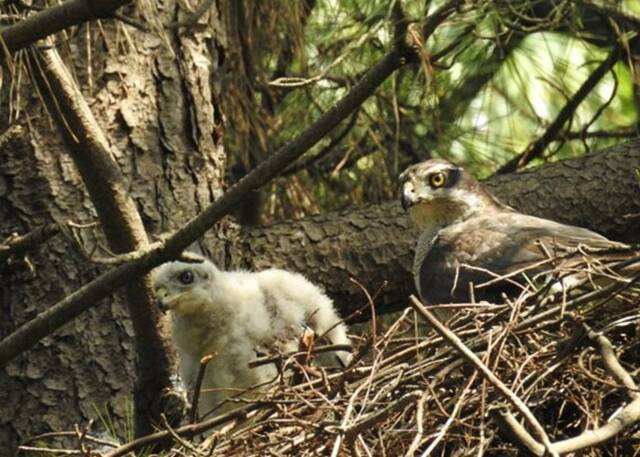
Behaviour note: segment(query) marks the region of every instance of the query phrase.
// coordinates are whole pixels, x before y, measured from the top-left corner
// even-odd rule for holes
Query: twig
[[[458,400],[457,400],[451,413],[433,441],[421,455],[421,457],[428,457],[435,449],[438,444],[444,437],[459,413],[468,392],[477,377],[477,370],[473,374],[459,396]]]
[[[547,128],[544,133],[539,139],[532,143],[522,152],[505,164],[498,170],[497,174],[502,174],[515,171],[535,159],[541,156],[546,148],[558,135],[566,121],[570,118],[581,103],[618,60],[620,55],[620,46],[616,45],[606,58],[600,64],[575,93],[569,101],[564,106],[553,121]]]
[[[69,437],[76,436],[76,431],[61,431],[59,432],[49,432],[29,437],[24,441],[25,443],[42,440],[47,438],[58,437]],[[116,442],[110,441],[92,436],[93,435],[86,434],[84,437],[86,440],[104,446],[113,447],[117,447],[119,444]]]
[[[249,367],[254,368],[260,366],[285,360],[302,354],[306,354],[306,352],[292,351],[287,353],[270,356],[261,357],[249,362]],[[312,354],[337,351],[345,351],[349,352],[353,349],[350,345],[342,344],[336,344],[334,345],[325,345],[312,347],[309,352]]]
[[[513,438],[515,442],[521,445],[534,455],[542,457],[545,452],[545,447],[532,437],[528,432],[509,411],[503,411],[493,410],[492,415],[493,417],[504,430]]]
[[[58,234],[60,230],[57,224],[47,224],[32,231],[24,235],[10,237],[0,244],[0,263],[12,256],[19,256],[25,252],[34,248],[42,244],[52,237]]]
[[[347,325],[358,322],[363,321],[368,319],[370,317],[368,315],[364,314],[364,310],[370,309],[370,305],[368,301],[342,320]],[[389,282],[385,279],[373,295],[371,299],[375,302],[380,295],[387,286]],[[338,323],[334,325],[340,325]],[[333,327],[329,328],[332,329]]]
[[[91,419],[81,432],[77,423],[74,428],[74,429],[78,443],[78,448],[85,457],[91,457],[91,453],[89,449],[85,446],[85,442],[87,434],[93,423]]]
[[[636,398],[619,412],[606,424],[596,429],[584,432],[580,435],[576,437],[553,443],[552,449],[559,454],[574,452],[587,448],[600,445],[613,438],[626,429],[638,423],[640,419],[640,398]]]
[[[617,381],[626,387],[629,391],[629,395],[632,399],[636,399],[640,397],[637,385],[629,373],[620,363],[618,358],[615,353],[613,346],[608,338],[602,334],[595,332],[585,323],[583,325],[590,341],[599,347],[603,363],[610,375]]]
[[[370,318],[371,326],[371,333],[373,348],[376,349],[377,344],[376,339],[377,335],[376,318],[375,304],[371,295],[365,287],[358,281],[351,276],[350,281],[351,282],[359,287],[365,295],[370,308],[370,312],[371,314]]]
[[[175,441],[181,445],[186,449],[187,449],[197,456],[203,456],[204,454],[200,452],[197,448],[190,443],[185,440],[171,427],[164,414],[162,414],[161,419],[162,425]]]
[[[359,421],[344,430],[345,440],[348,443],[354,440],[362,432],[369,429],[376,424],[384,420],[394,413],[402,410],[411,403],[418,401],[422,395],[422,392],[418,391],[414,391],[407,394],[384,408],[369,414]]]
[[[571,453],[591,447],[601,445],[614,437],[624,430],[637,423],[640,419],[640,398],[636,398],[629,404],[616,414],[608,423],[596,429],[587,431],[575,437],[552,443],[549,450],[557,454],[562,454]],[[522,444],[526,446],[530,451],[539,456],[544,456],[544,446],[536,441],[513,417],[506,413],[503,417],[505,423],[518,438]]]
[[[185,437],[193,436],[215,427],[237,419],[246,417],[249,413],[255,410],[273,408],[272,404],[268,402],[255,402],[239,409],[227,413],[196,424],[187,425],[173,430],[177,435]],[[149,445],[167,438],[171,436],[170,432],[166,430],[150,434],[125,444],[115,449],[104,454],[104,457],[120,457]]]
[[[486,379],[490,382],[519,410],[550,452],[551,443],[543,427],[524,402],[512,391],[469,349],[464,344],[457,336],[442,324],[439,321],[433,314],[424,307],[416,297],[412,295],[410,298],[410,305],[432,325],[437,332],[469,361],[477,367]]]
[[[71,456],[76,455],[82,455],[82,452],[78,450],[56,449],[52,448],[45,448],[30,446],[18,446],[18,451],[21,451],[37,453],[45,453],[51,455],[67,455]]]
[[[576,437],[553,443],[546,446],[547,451],[559,454],[574,452],[603,443],[612,438],[627,428],[640,421],[640,394],[637,390],[637,386],[628,372],[622,367],[608,338],[603,335],[593,331],[587,324],[583,324],[589,339],[600,348],[603,363],[612,376],[629,390],[629,396],[634,400],[619,412],[605,425],[597,429],[584,432]],[[546,447],[539,443],[532,437],[527,432],[510,413],[507,412],[498,417],[523,446],[536,455],[543,456]]]
[[[200,359],[200,364],[195,383],[190,415],[192,424],[197,421],[198,413],[198,407],[199,397],[201,392],[202,384],[207,367],[210,361],[216,357],[218,353],[212,353],[206,355]]]
[[[426,401],[429,394],[433,394],[433,389],[428,383],[429,390],[425,389],[422,394],[420,398],[417,400],[415,417],[417,432],[408,449],[405,453],[405,457],[413,457],[422,441],[424,434],[424,405]]]
[[[88,0],[69,0],[61,4],[30,15],[21,21],[3,28],[0,32],[0,42],[2,43],[0,55],[0,62],[7,60],[7,52],[13,53],[30,45],[41,39],[61,31],[68,27],[81,24],[90,20],[108,17],[117,9],[129,3],[132,0],[106,0],[99,2],[95,2]]]
[[[557,314],[564,308],[568,310],[587,303],[590,303],[599,298],[603,298],[602,303],[608,302],[610,296],[622,291],[640,279],[640,273],[631,278],[630,283],[621,283],[613,282],[602,288],[581,295],[565,303],[558,305],[537,313],[533,316],[524,320],[515,326],[514,331],[516,332],[525,330],[534,324],[545,320]]]

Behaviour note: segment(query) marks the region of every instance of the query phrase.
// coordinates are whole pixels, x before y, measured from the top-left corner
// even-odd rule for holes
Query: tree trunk
[[[225,156],[221,145],[222,117],[218,108],[219,84],[211,84],[220,80],[226,29],[215,7],[200,19],[211,25],[165,36],[165,41],[124,25],[106,21],[99,27],[89,23],[76,35],[77,46],[65,48],[68,63],[103,131],[107,134],[111,151],[124,176],[148,233],[160,233],[179,227],[221,194]],[[0,307],[3,317],[0,327],[0,338],[96,276],[100,270],[80,253],[71,233],[75,233],[85,251],[104,257],[107,244],[99,226],[72,229],[66,224],[93,224],[97,215],[63,140],[30,86],[24,88],[26,122],[0,149],[0,241],[14,232],[23,234],[51,222],[67,227],[64,236],[54,237],[36,251],[29,252],[28,263],[18,258],[0,266]],[[20,441],[37,433],[68,429],[100,414],[111,416],[118,425],[130,418],[136,353],[132,324],[120,293],[53,334],[0,371],[0,455],[12,455]],[[158,2],[153,15],[163,23],[184,19],[185,15],[173,0]],[[96,52],[88,60],[86,49],[107,49],[118,45],[118,52]],[[133,431],[118,429],[120,437]]]
[[[379,313],[406,307],[408,293],[415,293],[411,271],[414,245],[418,236],[417,229],[396,201],[379,205],[371,205],[347,211],[327,214],[255,228],[245,228],[229,248],[231,266],[258,270],[273,266],[300,271],[312,280],[323,285],[336,302],[344,317],[367,303],[362,291],[348,279],[353,276],[373,294],[387,281],[384,291],[376,302]],[[503,201],[523,212],[589,228],[617,240],[635,243],[640,242],[640,139],[582,157],[547,165],[533,171],[497,176],[484,183]]]

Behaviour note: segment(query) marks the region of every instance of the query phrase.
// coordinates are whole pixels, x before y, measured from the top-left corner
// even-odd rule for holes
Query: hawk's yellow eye
[[[442,187],[445,183],[446,181],[446,177],[445,173],[441,172],[436,172],[438,173],[434,173],[429,176],[429,182],[432,188],[438,188]]]

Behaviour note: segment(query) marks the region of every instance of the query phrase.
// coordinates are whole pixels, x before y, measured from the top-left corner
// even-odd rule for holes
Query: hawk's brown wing
[[[543,270],[547,270],[550,266],[535,268],[536,263],[548,258],[547,252],[553,255],[559,246],[573,247],[582,244],[598,248],[617,247],[624,246],[611,241],[592,231],[510,211],[499,211],[486,216],[473,217],[463,222],[445,227],[438,234],[430,250],[419,269],[420,290],[423,299],[432,304],[470,301],[469,282],[478,285],[497,277],[531,266],[527,273],[530,277]],[[512,282],[501,281],[494,286],[479,290],[475,295],[476,300],[501,301],[501,293],[511,295],[520,288]],[[512,280],[523,283],[525,278],[518,274]]]

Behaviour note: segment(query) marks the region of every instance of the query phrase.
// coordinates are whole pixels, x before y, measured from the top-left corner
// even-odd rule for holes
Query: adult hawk
[[[508,280],[496,281],[488,286],[474,290],[473,299],[503,302],[503,293],[512,296],[528,283],[523,274],[514,274],[523,270],[529,278],[550,268],[548,258],[560,246],[572,248],[584,245],[594,248],[620,248],[626,246],[612,241],[590,230],[520,213],[501,202],[461,168],[441,159],[432,159],[409,167],[400,176],[402,205],[408,210],[422,232],[417,243],[413,271],[416,286],[421,298],[428,304],[467,303],[472,300],[470,283],[477,286],[503,276],[513,274]]]
[[[251,386],[273,380],[278,374],[276,367],[270,364],[250,368],[249,363],[257,358],[257,351],[277,350],[283,352],[300,350],[300,337],[310,328],[330,344],[349,344],[346,328],[337,315],[331,300],[316,286],[299,274],[277,269],[270,269],[256,273],[244,271],[221,271],[211,262],[198,256],[198,263],[187,263],[179,261],[165,263],[153,271],[154,288],[161,309],[171,311],[173,340],[178,352],[181,377],[187,388],[193,388],[199,370],[201,357],[211,353],[216,354],[207,367],[203,381],[199,413],[205,414],[229,396]],[[350,351],[318,353],[316,359],[320,365],[331,366],[347,365],[350,359]]]

